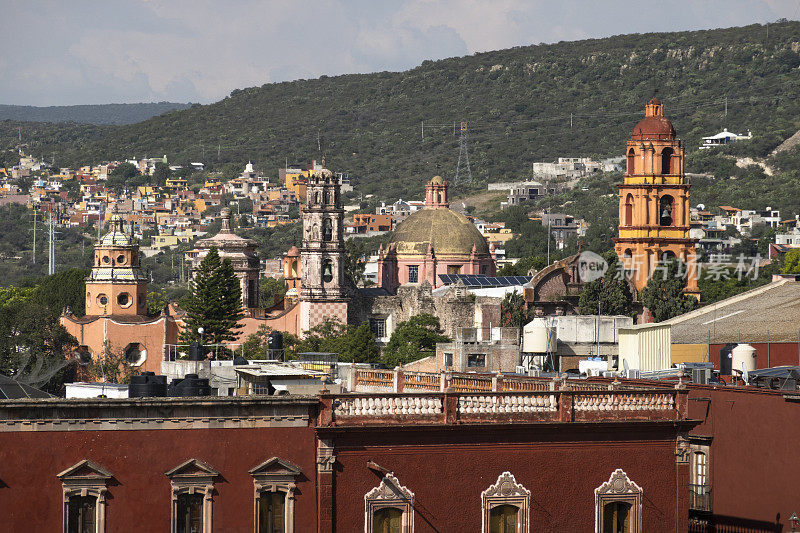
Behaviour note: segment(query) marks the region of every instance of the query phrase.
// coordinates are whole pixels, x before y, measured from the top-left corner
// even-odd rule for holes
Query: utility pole
[[[318,152],[321,152],[321,146],[320,131],[318,130],[317,140],[318,144]]]
[[[50,211],[49,216],[49,255],[48,274],[53,276],[55,269],[54,242],[55,238],[55,234],[54,230],[53,221],[52,211]]]
[[[36,209],[34,209],[33,224],[33,246],[32,263],[35,264],[36,262],[36,218],[38,213]]]
[[[570,127],[572,130],[573,126],[573,113],[570,113]]]
[[[728,111],[728,98],[726,95],[725,100],[725,117],[727,117]]]
[[[421,124],[421,136],[423,143],[424,141],[424,121],[422,121]]]

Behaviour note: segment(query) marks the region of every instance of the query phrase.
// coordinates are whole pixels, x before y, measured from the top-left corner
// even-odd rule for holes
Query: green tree
[[[93,357],[86,369],[90,377],[95,381],[104,381],[109,383],[122,384],[130,383],[130,378],[140,372],[139,368],[131,365],[128,361],[123,350],[114,348],[108,341],[104,344],[103,352],[97,356]]]
[[[697,299],[684,293],[685,283],[685,277],[679,274],[686,271],[685,265],[677,259],[660,264],[661,271],[656,270],[641,293],[640,298],[643,305],[650,310],[656,322],[660,322],[692,310],[699,306]]]
[[[285,282],[283,278],[264,277],[259,280],[259,306],[263,308],[269,308],[278,303],[284,296],[287,290]]]
[[[182,342],[192,342],[200,340],[201,336],[197,331],[201,326],[204,330],[202,338],[205,343],[216,344],[235,340],[237,331],[242,327],[237,323],[243,316],[240,284],[229,259],[221,261],[216,247],[212,246],[205,258],[201,261],[200,266],[191,284],[191,295],[186,302],[186,325],[181,335]]]
[[[781,272],[785,274],[800,274],[800,249],[793,249],[786,252],[784,257],[783,266]]]
[[[157,315],[161,313],[168,303],[167,295],[165,289],[155,290],[147,292],[147,309],[148,315]]]
[[[383,357],[386,364],[392,368],[426,357],[434,355],[436,344],[451,341],[443,332],[438,317],[426,313],[422,313],[411,317],[408,321],[399,322],[383,352]]]
[[[139,175],[137,167],[131,163],[125,162],[115,167],[109,175],[107,182],[107,186],[115,192],[119,193],[128,187],[131,187],[133,179]]]
[[[348,324],[344,325],[334,319],[329,318],[309,330],[303,340],[296,345],[296,353],[313,352],[338,353],[339,360],[345,362],[376,362],[381,354],[374,335],[366,322],[359,325]]]
[[[609,265],[605,276],[599,279],[584,284],[581,290],[579,300],[579,307],[580,313],[589,315],[599,313],[609,315],[631,315],[633,304],[633,296],[627,283],[623,280],[615,279],[614,274],[617,270],[617,264],[618,258],[612,249],[602,255]]]
[[[513,292],[506,295],[501,303],[501,323],[502,327],[514,327],[521,328],[530,321],[533,317],[531,312],[528,308],[523,295],[514,290]]]
[[[31,296],[31,300],[48,308],[56,316],[60,315],[68,307],[75,316],[83,316],[85,312],[85,279],[89,272],[85,269],[72,268],[43,278],[34,290]]]
[[[166,184],[166,180],[170,178],[171,172],[170,167],[166,164],[161,162],[157,162],[154,167],[152,178],[152,183],[156,186],[163,186]]]

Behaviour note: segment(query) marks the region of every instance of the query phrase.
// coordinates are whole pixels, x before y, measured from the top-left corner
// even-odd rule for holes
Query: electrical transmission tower
[[[462,182],[472,184],[472,175],[468,155],[468,131],[467,122],[460,122],[460,143],[458,163],[453,185],[458,185]]]

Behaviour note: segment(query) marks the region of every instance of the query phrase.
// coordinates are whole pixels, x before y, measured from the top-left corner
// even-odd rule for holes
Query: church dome
[[[675,139],[676,132],[670,120],[663,116],[663,104],[657,98],[653,98],[648,103],[646,107],[646,116],[636,124],[631,135],[631,140],[666,140]]]
[[[489,254],[489,248],[486,240],[477,228],[463,215],[446,208],[423,209],[413,213],[400,223],[393,234],[390,243],[395,245],[397,253],[401,255],[426,255],[430,244],[433,248],[434,254],[439,255],[461,254],[469,255],[472,251],[474,245],[477,254]]]

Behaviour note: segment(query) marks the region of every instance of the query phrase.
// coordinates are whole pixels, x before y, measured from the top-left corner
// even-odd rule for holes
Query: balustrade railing
[[[441,387],[441,378],[439,374],[427,373],[405,372],[403,374],[403,383],[404,389],[431,391],[439,391]]]
[[[354,369],[355,375],[355,383],[356,387],[360,385],[373,388],[377,387],[392,390],[394,385],[394,372],[389,370],[365,369]]]
[[[633,411],[637,410],[658,411],[673,410],[675,406],[674,392],[636,392],[625,390],[627,391],[612,391],[604,393],[575,393],[574,398],[574,411]]]
[[[492,392],[488,391],[458,393],[451,391],[432,393],[420,392],[398,393],[359,393],[328,396],[327,405],[332,412],[330,423],[363,423],[370,418],[377,419],[376,423],[403,423],[410,417],[421,417],[429,423],[490,422],[568,422],[609,419],[614,420],[675,420],[686,416],[686,389],[628,391],[573,391],[554,390]],[[375,383],[385,383],[386,375],[382,372],[374,379]],[[684,395],[679,409],[677,399],[680,394]]]
[[[689,487],[690,492],[689,496],[689,508],[693,510],[711,512],[711,489],[709,485],[695,484],[690,484]]]
[[[492,379],[484,377],[460,376],[452,376],[449,380],[449,388],[455,392],[492,392]]]

